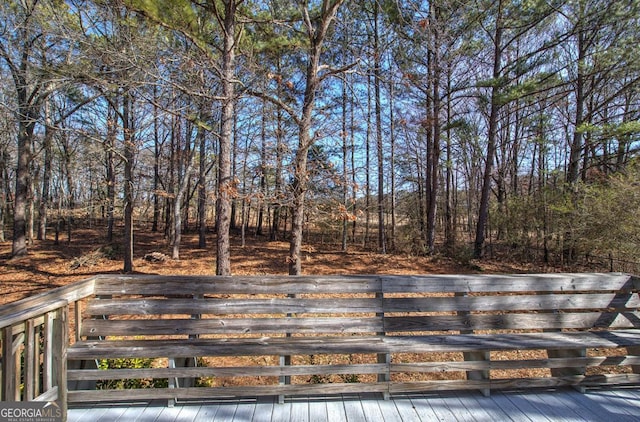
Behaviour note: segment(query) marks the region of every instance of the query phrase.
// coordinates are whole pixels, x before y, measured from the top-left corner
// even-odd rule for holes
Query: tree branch
[[[300,125],[301,120],[295,113],[293,108],[288,105],[280,99],[272,96],[260,91],[256,91],[248,89],[245,92],[250,95],[267,101],[275,105],[285,111],[294,121],[296,125]]]

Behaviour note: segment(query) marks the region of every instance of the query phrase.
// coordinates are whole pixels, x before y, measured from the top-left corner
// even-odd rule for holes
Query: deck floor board
[[[159,422],[169,421],[184,422],[216,421],[233,422],[303,422],[307,421],[350,422],[397,422],[458,421],[479,422],[500,420],[521,422],[576,421],[640,421],[640,391],[633,389],[606,389],[589,391],[583,394],[571,389],[563,389],[554,391],[494,392],[487,398],[477,392],[413,394],[392,396],[390,400],[375,399],[369,395],[319,398],[287,398],[284,404],[277,404],[277,397],[237,401],[223,401],[212,403],[182,403],[170,408],[160,401],[143,404],[121,404],[117,405],[73,407],[69,410],[68,421],[73,422],[107,422],[118,421]]]

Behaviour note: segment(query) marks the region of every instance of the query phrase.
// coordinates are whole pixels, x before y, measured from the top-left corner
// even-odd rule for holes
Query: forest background
[[[640,119],[640,1],[559,0],[307,1],[153,0],[1,0],[0,9],[0,241],[12,246],[2,258],[5,269],[29,259],[29,251],[47,244],[90,244],[123,262],[122,271],[134,272],[134,253],[150,232],[166,239],[164,249],[175,261],[185,256],[183,235],[188,235],[190,250],[204,251],[217,275],[232,273],[232,237],[239,247],[270,243],[289,250],[282,262],[290,274],[302,274],[305,246],[336,251],[362,250],[405,257],[441,257],[465,264],[496,257],[551,266],[568,266],[598,261],[603,269],[637,271],[640,246]]]

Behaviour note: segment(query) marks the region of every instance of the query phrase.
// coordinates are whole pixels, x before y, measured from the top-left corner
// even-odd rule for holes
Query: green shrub
[[[133,378],[129,379],[101,380],[97,382],[97,389],[125,389],[148,388],[166,388],[168,385],[168,381],[166,378],[162,379],[144,378]],[[98,368],[102,370],[117,369],[140,369],[153,367],[154,359],[148,358],[119,358],[115,359],[103,359],[99,361]]]

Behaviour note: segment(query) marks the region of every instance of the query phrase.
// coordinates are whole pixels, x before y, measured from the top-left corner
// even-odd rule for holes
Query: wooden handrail
[[[78,282],[42,293],[14,302],[0,306],[0,329],[45,314],[44,308],[51,308],[52,303],[62,303],[60,302],[72,303],[92,295],[95,287],[95,278],[91,278]]]

